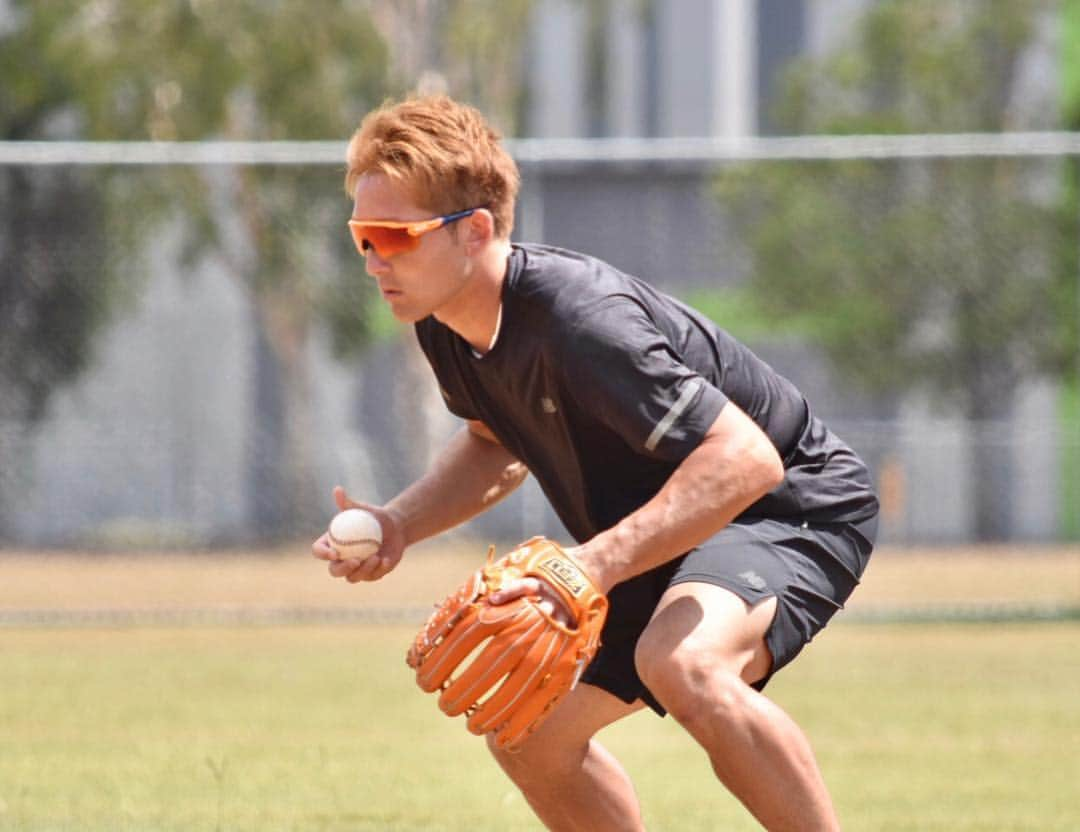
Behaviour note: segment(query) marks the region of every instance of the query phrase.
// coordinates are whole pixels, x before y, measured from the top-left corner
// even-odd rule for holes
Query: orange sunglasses
[[[405,252],[415,250],[420,244],[422,235],[472,215],[479,208],[473,208],[426,220],[408,222],[386,221],[365,221],[349,219],[348,226],[360,254],[366,256],[368,248],[374,248],[380,257],[389,258]]]

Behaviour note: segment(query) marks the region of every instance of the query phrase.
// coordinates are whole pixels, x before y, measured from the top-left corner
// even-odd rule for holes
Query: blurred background
[[[984,543],[1061,543],[1080,539],[1080,165],[1080,3],[1072,0],[307,0],[96,0],[0,1],[0,548],[201,549],[305,541],[324,530],[338,482],[359,499],[385,501],[422,472],[454,426],[408,333],[384,311],[344,229],[351,207],[342,190],[344,144],[366,110],[412,90],[448,92],[483,109],[504,133],[525,177],[514,237],[593,253],[703,309],[798,384],[819,414],[872,464],[883,500],[883,542],[900,546]],[[470,527],[471,535],[502,541],[563,532],[533,482]]]
[[[331,579],[307,551],[332,514],[334,484],[367,501],[386,501],[423,471],[455,426],[410,333],[387,314],[345,228],[352,207],[343,190],[345,144],[365,113],[388,97],[442,90],[479,107],[500,127],[524,175],[514,237],[593,253],[704,310],[795,382],[821,416],[871,464],[883,503],[881,545],[848,609],[768,690],[810,735],[846,826],[858,830],[1075,832],[1080,826],[1080,652],[1080,0],[0,0],[0,828],[7,830],[534,830],[537,822],[478,741],[419,692],[401,657],[433,603],[478,565],[490,541],[504,547],[536,533],[566,537],[534,482],[459,531],[423,544],[383,581],[355,586]],[[757,829],[676,723],[641,713],[602,737],[634,778],[650,830]]]

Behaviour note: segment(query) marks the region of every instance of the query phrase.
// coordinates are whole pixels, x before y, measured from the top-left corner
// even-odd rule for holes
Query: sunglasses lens
[[[357,224],[349,225],[355,243],[361,254],[366,254],[368,246],[374,247],[380,257],[387,258],[417,248],[420,242],[420,237],[411,236],[405,228],[391,228],[373,225]]]

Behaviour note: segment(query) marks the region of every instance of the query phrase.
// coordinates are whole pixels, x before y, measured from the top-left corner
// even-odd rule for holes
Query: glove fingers
[[[439,706],[450,716],[466,713],[468,729],[475,734],[492,733],[499,748],[513,749],[534,731],[556,704],[574,686],[582,670],[595,655],[608,604],[582,567],[556,544],[543,538],[532,538],[497,562],[489,551],[488,563],[437,608],[408,651],[407,662],[415,670],[418,684],[425,692],[440,691]],[[558,594],[573,616],[573,628],[546,616],[534,598],[522,598],[505,605],[489,605],[483,596],[525,576],[534,576]]]
[[[497,747],[513,749],[539,726],[559,701],[572,689],[576,673],[575,668],[576,662],[569,661],[572,653],[568,650],[563,653],[557,666],[543,684],[543,695],[536,695],[526,698],[518,708],[509,713],[507,721],[501,726],[496,737]]]
[[[565,650],[570,639],[559,630],[547,630],[531,645],[526,655],[518,665],[507,677],[499,688],[480,709],[469,718],[468,727],[473,733],[482,734],[494,730],[507,720],[516,709],[521,707],[533,691],[542,685],[550,672],[551,666]]]
[[[461,662],[486,639],[511,625],[515,619],[528,614],[528,609],[522,604],[509,604],[497,607],[481,603],[470,606],[450,633],[438,644],[433,647],[417,670],[417,682],[424,691],[431,692],[441,688]]]
[[[406,659],[408,665],[415,669],[421,665],[439,642],[460,620],[483,590],[483,575],[478,571],[472,575],[435,609],[409,649]]]
[[[563,697],[575,687],[580,675],[592,659],[598,647],[602,619],[591,616],[586,619],[582,634],[585,644],[577,640],[571,642],[553,659],[549,673],[541,686],[508,713],[506,723],[500,728],[496,737],[496,743],[499,747],[512,749],[526,738],[540,725]]]
[[[439,704],[443,711],[451,716],[463,713],[476,703],[518,665],[545,627],[545,621],[538,615],[523,615],[506,629],[494,636],[445,689],[440,697]]]

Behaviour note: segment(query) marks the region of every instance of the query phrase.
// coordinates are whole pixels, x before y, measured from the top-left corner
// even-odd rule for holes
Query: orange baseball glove
[[[439,706],[449,717],[467,713],[467,727],[474,735],[494,732],[497,747],[513,751],[539,726],[559,700],[572,689],[600,646],[600,633],[607,614],[608,602],[579,565],[556,544],[536,536],[495,562],[492,546],[487,563],[437,607],[407,653],[407,664],[416,670],[418,685],[426,692],[440,691]],[[538,596],[526,596],[501,605],[491,605],[486,596],[525,576],[537,577],[555,590],[570,611],[575,624],[570,628],[555,620],[541,608]],[[471,656],[475,656],[463,667],[458,667]]]

